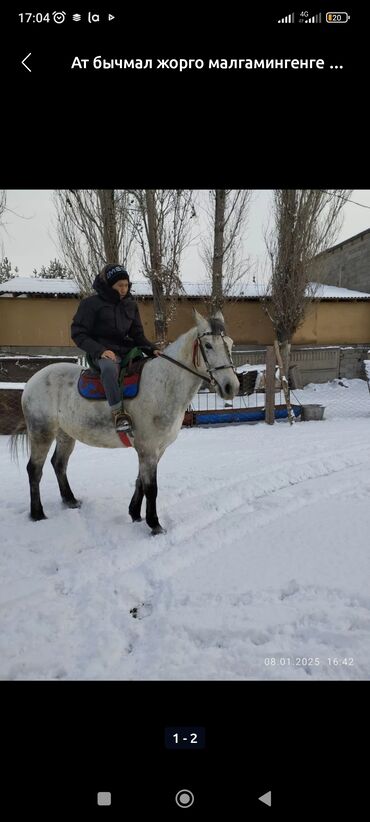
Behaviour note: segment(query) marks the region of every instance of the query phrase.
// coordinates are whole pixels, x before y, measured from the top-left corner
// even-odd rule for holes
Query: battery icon
[[[329,23],[345,23],[349,21],[350,17],[350,15],[346,12],[328,12],[330,13],[326,13],[326,22]]]

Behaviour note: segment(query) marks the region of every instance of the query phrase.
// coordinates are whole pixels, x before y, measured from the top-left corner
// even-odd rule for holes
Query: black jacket
[[[149,354],[156,347],[145,337],[136,302],[129,292],[122,300],[119,294],[98,275],[95,280],[93,286],[98,294],[82,300],[72,322],[71,331],[71,336],[76,345],[93,357],[99,357],[106,350],[110,350],[122,357],[134,346],[142,347]]]

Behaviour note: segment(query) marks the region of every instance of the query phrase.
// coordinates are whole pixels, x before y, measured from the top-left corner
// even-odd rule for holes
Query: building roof
[[[36,295],[63,296],[78,296],[81,292],[75,280],[65,279],[51,279],[31,277],[15,277],[0,284],[0,294]],[[318,285],[316,295],[318,299],[329,300],[370,300],[370,293],[362,292],[329,285]],[[253,283],[239,287],[233,293],[233,298],[254,300],[258,300],[265,295],[266,285],[262,283]],[[184,293],[179,295],[190,298],[204,298],[209,295],[209,282],[204,281],[200,283],[184,282]],[[133,281],[132,293],[140,298],[153,297],[150,282],[145,281]]]
[[[318,299],[345,300],[370,300],[370,293],[357,291],[335,286],[322,284],[318,286],[316,296]]]
[[[61,295],[78,295],[80,290],[76,282],[68,279],[49,279],[38,277],[15,277],[0,284],[0,293],[7,294],[38,294]]]
[[[335,286],[312,283],[311,286],[317,288],[316,294],[318,299],[365,300],[370,300],[370,293],[363,292],[341,288]],[[250,283],[233,289],[232,298],[258,300],[265,296],[266,290],[266,283]],[[205,281],[200,283],[191,283],[187,282],[183,283],[185,293],[181,296],[192,298],[207,297],[210,293],[209,281]],[[138,281],[133,283],[133,293],[139,297],[152,297],[152,290],[149,281]]]
[[[313,258],[315,260],[322,256],[327,255],[339,249],[348,244],[363,238],[370,234],[370,228],[369,228],[338,243],[331,247],[326,249],[318,254]]]

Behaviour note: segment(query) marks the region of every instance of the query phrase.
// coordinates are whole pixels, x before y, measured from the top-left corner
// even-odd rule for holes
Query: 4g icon
[[[321,23],[322,21],[322,17],[321,12],[313,14],[312,13],[310,17],[310,12],[306,10],[300,12],[298,23]]]

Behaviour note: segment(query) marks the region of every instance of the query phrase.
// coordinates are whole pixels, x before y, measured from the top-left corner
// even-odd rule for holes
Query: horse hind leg
[[[79,508],[81,504],[75,497],[70,487],[66,472],[69,458],[75,446],[75,440],[60,429],[59,430],[56,439],[56,447],[51,459],[51,463],[54,469],[57,479],[62,499],[65,504],[70,508]]]
[[[151,529],[151,533],[154,535],[166,533],[165,529],[160,525],[157,514],[156,506],[156,502],[158,490],[157,483],[157,469],[158,459],[145,459],[140,462],[140,475],[146,500],[146,522]]]
[[[139,473],[137,478],[135,487],[135,491],[130,503],[129,508],[129,513],[131,517],[133,522],[142,521],[141,512],[142,501],[144,496],[143,484]]]
[[[33,520],[38,521],[46,518],[41,502],[40,495],[40,481],[42,476],[44,464],[51,444],[54,438],[53,432],[46,430],[43,432],[29,433],[31,453],[27,468],[30,486],[30,496],[31,500],[30,515]]]

